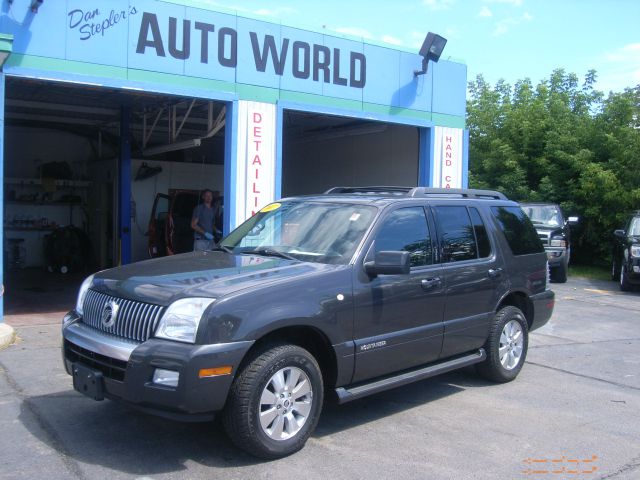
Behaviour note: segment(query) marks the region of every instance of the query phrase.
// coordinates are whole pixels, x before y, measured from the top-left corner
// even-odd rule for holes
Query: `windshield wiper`
[[[291,260],[299,260],[285,253],[272,248],[255,248],[257,249],[250,250],[242,253],[246,253],[264,256],[271,256],[278,257]]]
[[[213,251],[223,251],[227,253],[233,253],[233,251],[227,247],[221,244],[218,244],[214,247],[210,249]]]

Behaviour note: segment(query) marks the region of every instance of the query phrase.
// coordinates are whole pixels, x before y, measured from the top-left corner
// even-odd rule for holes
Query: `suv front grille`
[[[85,324],[104,332],[121,337],[141,342],[146,341],[153,334],[164,311],[164,307],[156,305],[123,299],[100,293],[93,290],[88,290],[83,306],[84,315],[82,320]],[[113,302],[117,307],[117,312],[115,320],[112,325],[105,326],[103,319],[106,307]]]
[[[66,340],[64,342],[65,358],[73,363],[80,362],[85,365],[101,372],[107,378],[119,381],[124,381],[127,362],[102,355],[85,349]]]
[[[545,246],[548,245],[549,241],[549,234],[545,232],[538,232],[538,235],[541,241]]]

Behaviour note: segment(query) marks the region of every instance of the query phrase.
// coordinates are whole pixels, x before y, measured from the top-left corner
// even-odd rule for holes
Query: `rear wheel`
[[[298,346],[286,344],[269,347],[257,354],[252,361],[245,366],[233,383],[223,415],[223,423],[228,434],[235,445],[253,455],[267,459],[279,458],[293,453],[301,449],[317,425],[323,401],[323,383],[320,369],[314,357],[306,350]]]
[[[521,310],[512,306],[506,306],[495,314],[485,346],[487,357],[483,363],[478,364],[476,368],[479,374],[492,381],[503,383],[514,380],[522,368],[526,357],[528,346],[528,325],[525,317]]]

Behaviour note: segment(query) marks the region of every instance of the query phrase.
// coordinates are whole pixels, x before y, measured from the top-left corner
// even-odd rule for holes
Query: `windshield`
[[[631,222],[630,225],[628,235],[633,236],[640,236],[640,217],[634,217]]]
[[[559,208],[553,205],[522,205],[523,209],[534,225],[541,225],[551,227],[562,226],[563,220]]]
[[[301,201],[288,201],[268,205],[237,228],[220,242],[221,246],[226,247],[236,254],[251,253],[286,256],[305,261],[334,264],[348,264],[376,214],[377,209],[371,206],[336,203]]]

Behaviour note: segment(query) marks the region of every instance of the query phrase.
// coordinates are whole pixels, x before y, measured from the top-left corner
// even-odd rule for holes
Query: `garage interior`
[[[118,180],[120,175],[121,121],[123,109],[129,112],[129,139],[131,163],[131,261],[149,259],[147,230],[156,195],[181,190],[192,191],[195,199],[205,187],[223,194],[225,143],[225,104],[221,102],[149,93],[139,90],[106,88],[102,86],[6,77],[4,175],[4,259],[5,313],[16,314],[73,305],[77,286],[87,273],[119,264]],[[74,258],[68,261],[59,261],[63,250],[70,250]],[[41,294],[38,302],[33,302],[33,293]],[[158,211],[157,216],[165,218],[167,213]],[[69,225],[75,233],[69,236]]]
[[[282,197],[318,193],[336,186],[404,185],[417,187],[419,163],[419,131],[416,127],[330,115],[289,110],[283,111],[282,186]]]

